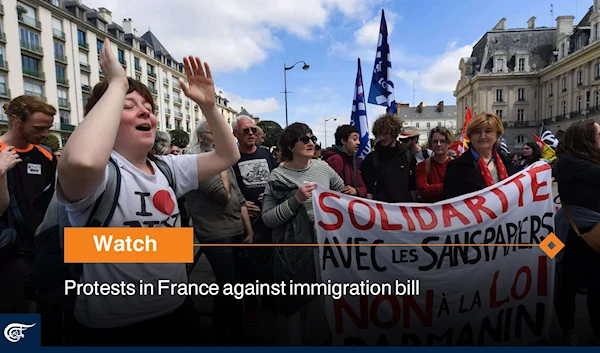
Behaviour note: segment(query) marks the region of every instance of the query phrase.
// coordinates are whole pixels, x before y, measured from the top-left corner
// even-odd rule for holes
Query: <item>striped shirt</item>
[[[269,182],[265,189],[263,201],[262,219],[266,226],[272,228],[277,227],[285,223],[294,217],[297,211],[302,204],[293,196],[286,200],[282,199],[275,199],[272,194],[270,184],[274,181],[281,181],[294,184],[299,188],[307,181],[316,183],[325,188],[336,191],[341,192],[345,186],[343,181],[335,171],[324,161],[313,159],[309,167],[301,170],[291,169],[282,165],[272,171],[269,177]],[[314,222],[314,214],[312,202],[312,197],[302,203],[308,214],[310,220]]]

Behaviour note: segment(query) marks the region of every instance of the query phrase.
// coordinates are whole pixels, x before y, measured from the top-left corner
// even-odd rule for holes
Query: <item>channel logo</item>
[[[4,349],[18,347],[19,349],[26,348],[40,347],[41,343],[41,320],[39,314],[0,314],[0,328],[2,331],[3,335],[0,339],[0,351],[4,351]]]

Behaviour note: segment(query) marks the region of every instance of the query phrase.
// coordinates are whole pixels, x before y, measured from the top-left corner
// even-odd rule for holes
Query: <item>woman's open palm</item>
[[[199,58],[189,57],[184,57],[184,65],[186,70],[186,74],[188,82],[187,85],[181,78],[179,81],[185,95],[196,102],[199,106],[207,106],[215,104],[215,88],[209,66],[207,63],[202,64]]]

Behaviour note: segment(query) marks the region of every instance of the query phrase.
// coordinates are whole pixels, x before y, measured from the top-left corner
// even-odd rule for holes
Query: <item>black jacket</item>
[[[367,193],[373,194],[375,200],[392,203],[403,202],[414,202],[411,192],[416,190],[416,176],[415,174],[416,160],[410,151],[399,142],[393,147],[385,147],[377,143],[374,151],[368,154],[361,164],[360,170],[363,179],[367,187]]]
[[[562,155],[558,160],[556,167],[556,181],[558,184],[558,191],[562,203],[569,205],[580,206],[596,212],[600,212],[600,165],[591,161],[567,155]]]
[[[444,200],[485,189],[487,186],[476,164],[470,147],[465,153],[448,163],[444,180],[443,192],[442,196]],[[500,156],[509,176],[515,173],[514,169],[507,159],[505,155],[500,154]]]

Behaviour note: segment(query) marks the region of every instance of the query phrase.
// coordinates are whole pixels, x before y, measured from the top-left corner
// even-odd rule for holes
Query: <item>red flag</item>
[[[459,139],[460,143],[458,147],[457,154],[460,155],[465,152],[468,148],[468,144],[469,140],[466,134],[467,127],[472,117],[472,113],[470,107],[468,105],[461,135]]]

